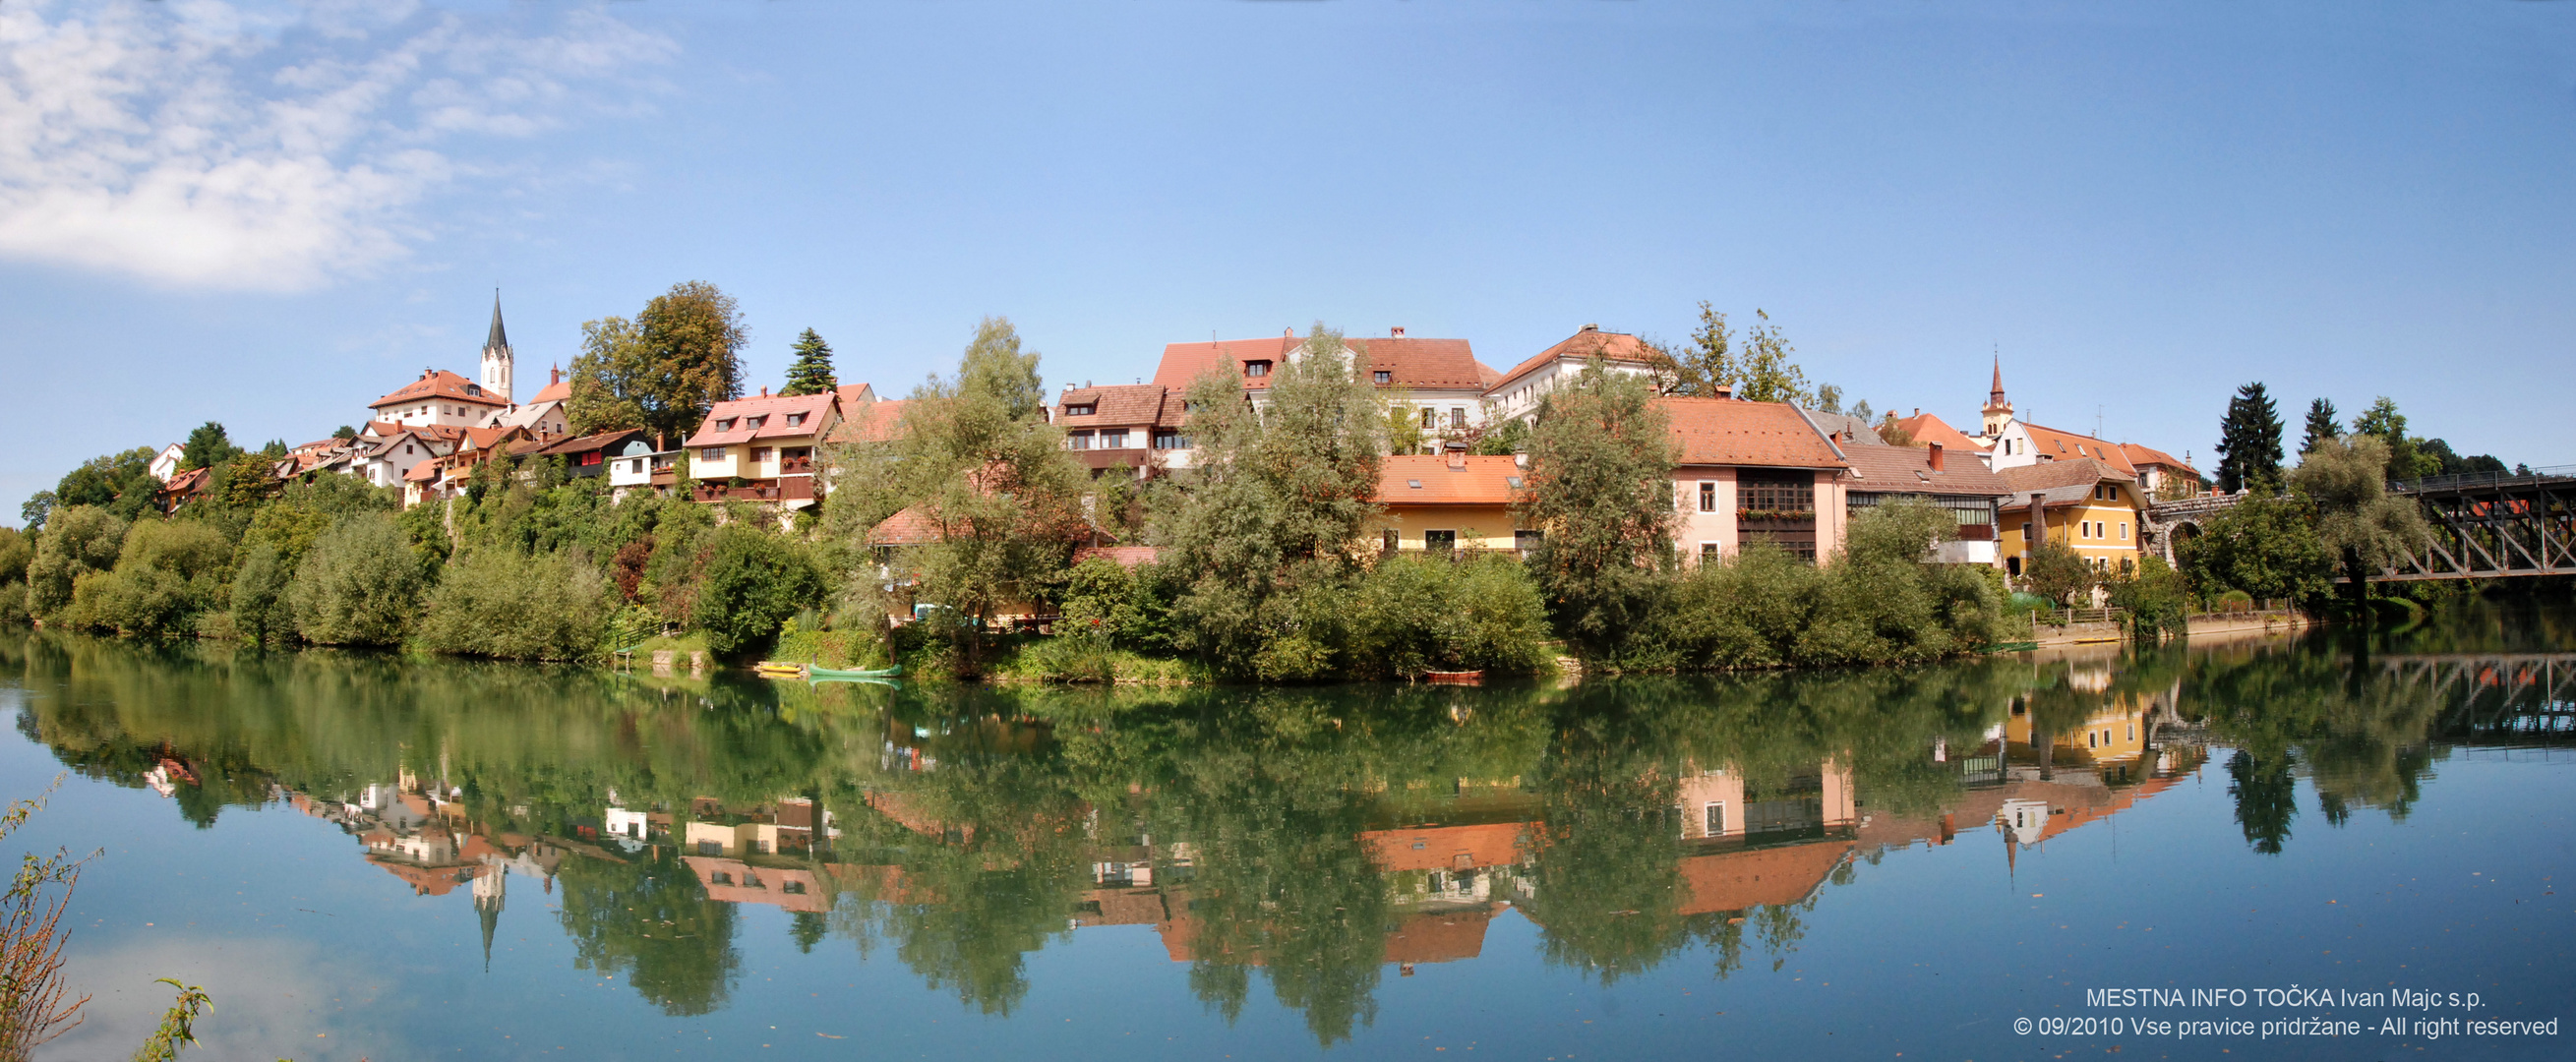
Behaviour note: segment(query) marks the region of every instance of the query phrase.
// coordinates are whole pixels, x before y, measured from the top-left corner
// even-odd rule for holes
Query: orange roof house
[[[1938,443],[1961,454],[1975,454],[1983,461],[1990,446],[1990,441],[1966,435],[1948,424],[1935,414],[1924,414],[1918,409],[1913,416],[1894,419],[1894,423],[1912,439],[1915,445]]]
[[[1840,448],[1793,405],[1732,399],[1664,396],[1653,401],[1666,414],[1677,463],[1673,475],[1680,519],[1677,542],[1687,557],[1704,560],[1736,555],[1748,541],[1766,541],[1810,561],[1826,560],[1841,545],[1847,522],[1845,480],[1851,462]]]
[[[1382,551],[1443,551],[1460,548],[1499,550],[1523,549],[1533,541],[1516,523],[1509,509],[1525,478],[1514,456],[1475,456],[1454,452],[1439,456],[1401,455],[1381,459],[1377,499],[1383,509],[1365,530],[1377,538]]]
[[[1591,359],[1599,356],[1612,370],[1642,375],[1653,372],[1653,348],[1634,335],[1601,330],[1597,324],[1586,324],[1573,335],[1501,373],[1488,388],[1486,397],[1496,403],[1498,417],[1523,417],[1533,411],[1545,395],[1582,370]]]

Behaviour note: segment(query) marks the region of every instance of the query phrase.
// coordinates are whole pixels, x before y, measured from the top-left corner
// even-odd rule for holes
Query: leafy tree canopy
[[[570,406],[573,432],[583,434],[626,428],[645,428],[675,442],[694,429],[714,402],[740,397],[742,372],[739,355],[749,336],[734,299],[709,283],[690,280],[651,300],[633,320],[615,317],[584,323],[583,352],[575,357]]]
[[[833,364],[833,350],[810,326],[802,332],[792,347],[796,356],[788,371],[786,386],[778,393],[791,396],[823,393],[833,390],[838,386]]]
[[[1541,529],[1545,538],[1533,562],[1559,632],[1588,654],[1607,655],[1644,619],[1674,558],[1673,449],[1664,412],[1654,405],[1645,380],[1611,370],[1595,358],[1568,385],[1543,399],[1530,443],[1526,487],[1513,512],[1522,525]]]

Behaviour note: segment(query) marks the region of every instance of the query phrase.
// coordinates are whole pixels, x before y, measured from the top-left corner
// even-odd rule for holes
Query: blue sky
[[[751,379],[776,385],[797,331],[813,326],[839,350],[841,376],[899,394],[953,360],[982,314],[1012,317],[1056,384],[1149,377],[1163,343],[1330,323],[1355,335],[1459,336],[1504,368],[1589,323],[1678,340],[1705,298],[1740,319],[1768,309],[1810,374],[1876,406],[1973,421],[1997,349],[2014,399],[2033,420],[2207,457],[2230,390],[2265,380],[2291,422],[2319,394],[2351,411],[2391,394],[2421,433],[2532,465],[2576,463],[2576,432],[2565,415],[2576,300],[2576,3],[2280,4],[1114,3],[329,3],[11,0],[0,8],[0,382],[8,399],[0,517],[89,455],[175,440],[210,418],[249,442],[319,438],[428,365],[471,373],[495,286],[501,288],[525,394],[576,351],[582,321],[631,312],[676,281],[706,279],[738,297],[752,329]]]

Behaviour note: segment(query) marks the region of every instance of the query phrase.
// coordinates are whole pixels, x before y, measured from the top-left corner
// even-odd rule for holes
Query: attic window
[[[466,393],[470,395],[478,396],[482,394],[482,390],[478,384],[468,383],[465,388]]]
[[[1374,383],[1382,385],[1391,383],[1391,371],[1387,370],[1375,370],[1372,374]]]
[[[1406,481],[1409,488],[1414,489],[1420,489],[1424,486],[1420,479],[1409,479]]]
[[[735,422],[734,418],[726,418],[716,421],[716,427],[718,431],[728,431],[732,430]]]
[[[1518,476],[1507,476],[1506,481],[1508,486],[1513,489],[1518,489],[1522,487],[1522,479]]]
[[[1082,404],[1068,404],[1065,408],[1065,416],[1090,416],[1096,414],[1096,403],[1084,403]]]
[[[766,415],[750,417],[746,423],[747,428],[756,429],[763,427],[767,419]]]
[[[1244,376],[1251,378],[1266,377],[1270,373],[1272,362],[1265,360],[1246,361],[1244,368]]]
[[[787,426],[792,427],[801,426],[807,415],[803,413],[792,413],[787,415]]]

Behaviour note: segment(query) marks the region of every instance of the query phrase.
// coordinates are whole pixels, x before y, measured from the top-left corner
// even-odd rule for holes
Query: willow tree
[[[980,666],[983,627],[1004,609],[1036,599],[1044,579],[1066,567],[1073,544],[1088,527],[1081,505],[1089,482],[1063,445],[1061,431],[1047,420],[1037,352],[1025,350],[1010,321],[995,316],[981,321],[953,379],[934,377],[912,393],[903,418],[904,434],[892,444],[889,465],[899,493],[931,531],[930,541],[915,548],[909,561],[921,575],[923,596],[976,619],[975,625],[953,632],[962,642],[964,664],[970,673]]]
[[[2376,436],[2361,434],[2322,441],[2290,475],[2290,486],[2314,505],[2316,535],[2336,557],[2348,582],[2345,593],[2357,606],[2366,593],[2368,575],[2403,560],[2411,550],[2430,538],[2429,528],[2416,503],[2386,493],[2386,480],[2390,459],[2388,446]]]
[[[1185,647],[1229,673],[1284,679],[1314,678],[1332,669],[1338,616],[1330,595],[1361,561],[1363,527],[1377,513],[1376,490],[1387,420],[1373,387],[1356,374],[1341,335],[1318,324],[1272,379],[1257,409],[1232,374],[1213,370],[1191,384],[1187,399],[1196,465],[1182,490],[1167,495],[1157,521],[1168,564],[1192,580],[1176,603]]]
[[[1675,457],[1665,414],[1653,404],[1645,379],[1612,371],[1596,357],[1565,386],[1544,398],[1527,448],[1530,455],[1524,489],[1514,504],[1515,521],[1544,533],[1533,563],[1558,631],[1589,659],[1611,654],[1646,619],[1673,563],[1676,519],[1670,476]]]

